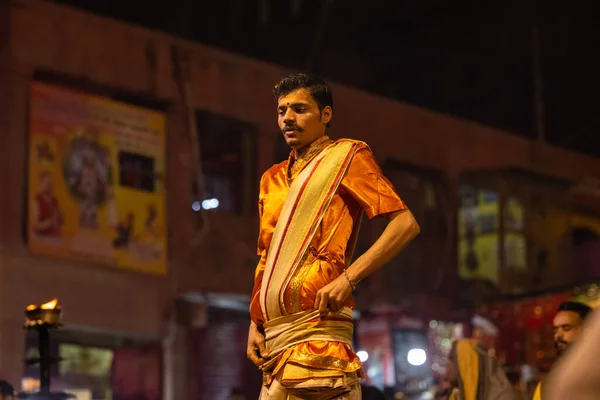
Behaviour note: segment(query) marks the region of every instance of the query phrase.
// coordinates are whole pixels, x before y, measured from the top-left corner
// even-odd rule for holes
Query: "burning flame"
[[[58,299],[54,298],[56,299],[51,300],[51,301],[41,305],[39,308],[44,309],[56,309],[58,304]],[[38,308],[38,306],[31,304],[26,307],[26,310],[29,311],[34,310]]]
[[[58,298],[57,300],[56,298],[51,301],[41,305],[40,308],[43,309],[54,309],[57,307],[58,303]]]

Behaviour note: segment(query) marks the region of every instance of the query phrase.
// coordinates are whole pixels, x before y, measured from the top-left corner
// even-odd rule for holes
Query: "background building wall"
[[[22,322],[22,310],[29,303],[39,303],[56,296],[67,311],[65,318],[69,323],[148,337],[161,337],[165,331],[166,318],[174,295],[190,292],[221,292],[250,293],[255,255],[256,216],[253,211],[240,216],[210,214],[211,231],[202,243],[195,244],[195,217],[190,208],[190,185],[193,168],[190,138],[186,130],[185,107],[173,78],[171,50],[176,46],[190,53],[192,102],[195,108],[238,119],[255,127],[257,133],[256,178],[273,163],[278,139],[272,87],[287,71],[282,68],[116,21],[38,0],[17,0],[0,5],[0,148],[2,194],[0,206],[0,377],[17,378],[23,352],[22,332],[18,328]],[[54,260],[31,256],[24,241],[28,97],[29,86],[38,71],[51,72],[78,80],[81,84],[118,90],[158,100],[167,104],[168,125],[167,156],[167,198],[169,225],[170,274],[166,279],[65,260]],[[333,138],[346,136],[367,141],[380,161],[390,158],[444,172],[455,179],[462,170],[518,166],[573,180],[589,175],[600,176],[600,161],[571,152],[547,146],[536,148],[532,142],[497,130],[368,94],[352,88],[333,85],[336,99]]]

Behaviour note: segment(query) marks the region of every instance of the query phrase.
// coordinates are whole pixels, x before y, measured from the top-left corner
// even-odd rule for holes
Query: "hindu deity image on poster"
[[[35,253],[52,256],[84,259],[121,268],[163,275],[167,269],[166,218],[164,185],[165,117],[163,113],[36,82],[31,87],[30,106],[29,195],[28,241],[30,250]]]

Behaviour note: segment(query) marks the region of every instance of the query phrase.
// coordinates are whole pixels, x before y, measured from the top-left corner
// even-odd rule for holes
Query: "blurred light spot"
[[[206,210],[214,209],[218,208],[219,204],[219,200],[214,198],[213,199],[209,199],[202,201],[202,208]]]
[[[359,358],[361,362],[366,362],[368,359],[368,353],[365,351],[358,351],[356,354]]]
[[[419,366],[423,365],[426,361],[427,359],[425,350],[421,349],[412,349],[408,352],[407,359],[408,363],[414,366]]]

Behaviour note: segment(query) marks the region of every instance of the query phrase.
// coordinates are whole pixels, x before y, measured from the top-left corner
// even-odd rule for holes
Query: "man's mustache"
[[[283,134],[284,133],[288,130],[295,130],[302,133],[303,129],[297,125],[286,125],[282,130]]]
[[[567,345],[569,344],[565,341],[561,340],[556,340],[554,343],[554,347],[558,349],[559,347],[559,345],[563,345],[563,347],[569,346]]]

